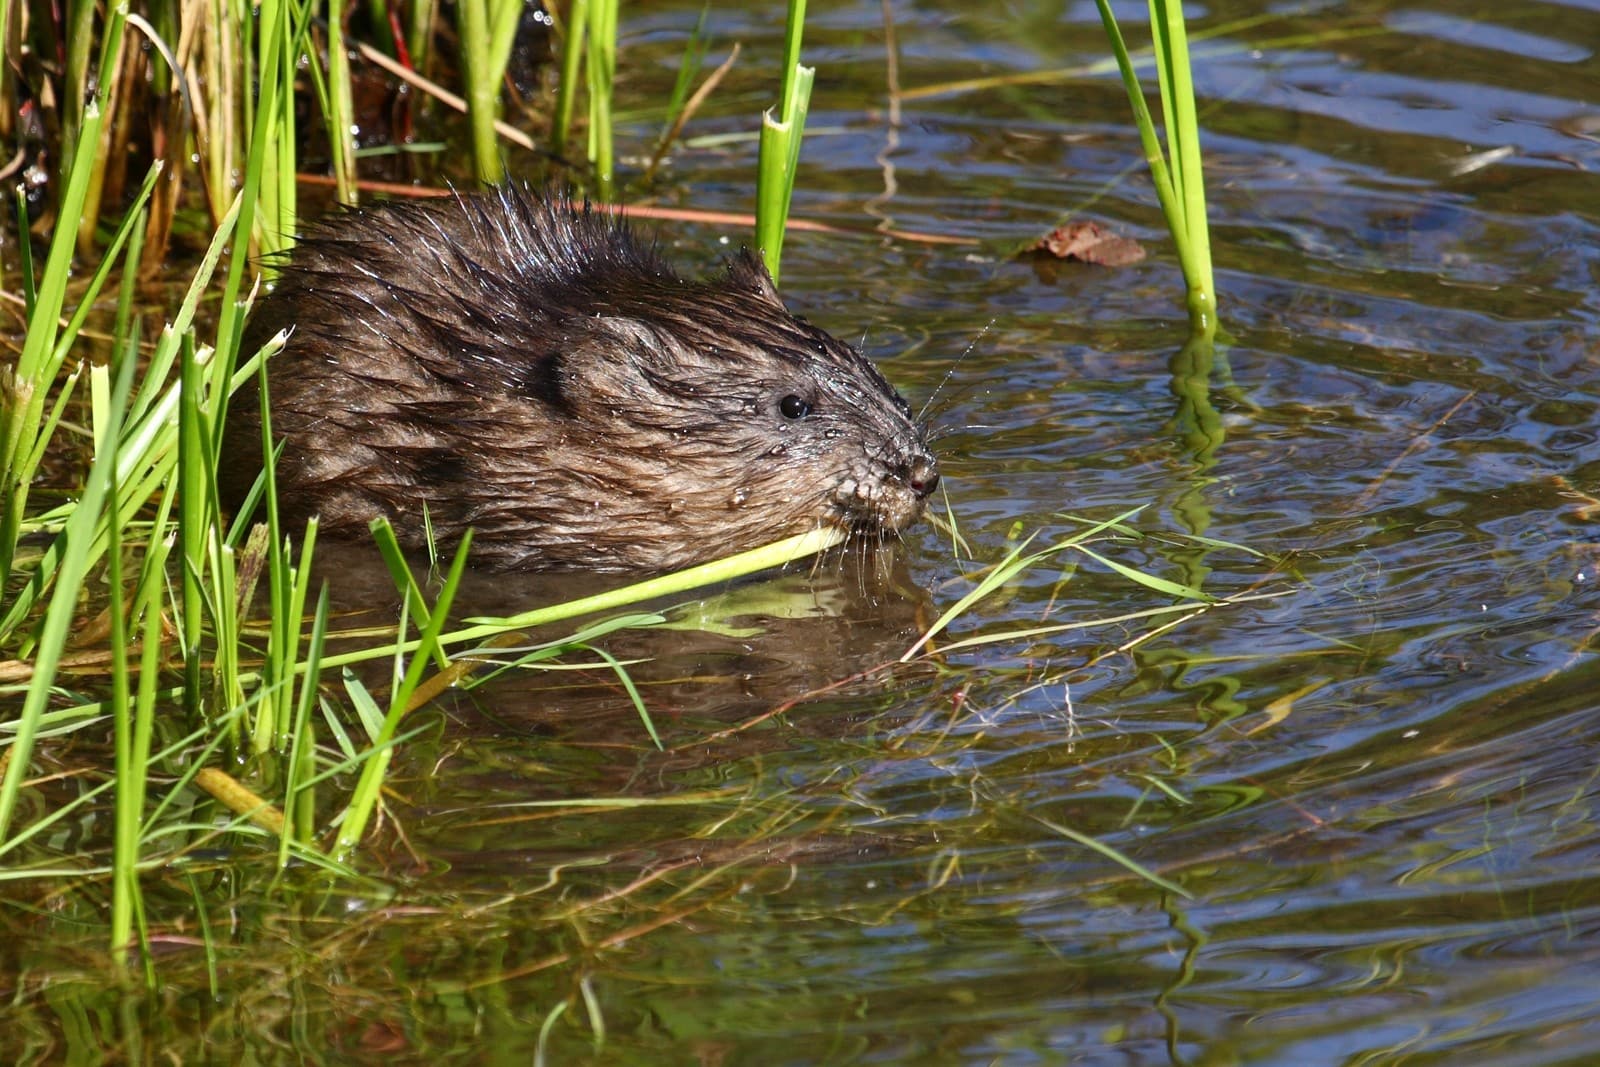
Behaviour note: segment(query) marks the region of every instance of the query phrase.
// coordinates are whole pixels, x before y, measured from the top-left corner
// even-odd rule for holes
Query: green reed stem
[[[135,903],[139,890],[137,870],[139,808],[134,806],[136,796],[142,808],[142,783],[144,768],[133,765],[133,721],[130,683],[127,660],[128,647],[122,571],[122,546],[119,523],[110,523],[107,573],[110,621],[109,629],[111,689],[110,699],[114,725],[115,801],[112,891],[109,952],[118,968],[126,967],[128,943],[131,939]],[[110,432],[104,437],[115,468],[118,433]],[[112,496],[111,515],[120,511],[116,504],[117,485],[108,487]],[[124,357],[124,367],[136,361]]]
[[[778,119],[769,110],[763,114],[759,148],[756,223],[757,244],[767,269],[775,282],[779,279],[781,254],[815,70],[800,65],[799,59],[806,7],[805,0],[789,0],[786,28],[784,79]]]
[[[835,528],[822,528],[786,538],[768,545],[608,591],[506,617],[474,617],[466,619],[467,628],[440,635],[439,646],[454,646],[479,642],[507,632],[550,624],[659,598],[682,595],[705,586],[719,584],[815,555],[841,544],[847,535]],[[420,646],[420,640],[401,641],[392,646],[338,654],[324,659],[323,668],[341,667],[400,653],[414,653]]]
[[[315,747],[311,724],[311,713],[318,701],[318,680],[325,647],[329,612],[329,590],[325,583],[320,590],[307,647],[304,682],[296,709],[287,763],[284,790],[285,832],[279,843],[279,867],[287,867],[291,841],[304,846],[309,846],[315,830]]]
[[[618,0],[593,0],[589,30],[586,65],[589,114],[587,154],[593,171],[599,198],[608,201],[614,197],[614,136],[612,119],[618,21]]]
[[[570,0],[562,43],[560,78],[557,91],[556,111],[551,135],[552,151],[558,156],[565,153],[575,112],[578,73],[586,47],[586,41],[589,25],[590,0]]]
[[[92,24],[96,8],[96,0],[69,0],[66,10],[64,30],[65,66],[61,115],[62,176],[70,176],[84,151],[93,159],[98,138],[86,144],[81,136],[91,101],[102,109],[107,105],[104,91],[91,94],[88,76],[90,58],[97,43]],[[75,234],[78,220],[83,217],[81,208],[76,212],[59,216],[72,221]]]
[[[375,46],[385,54],[394,55],[396,43],[390,19],[390,7],[386,0],[367,0],[368,24]],[[333,36],[333,29],[336,20],[333,14],[333,5],[337,0],[329,0],[329,12],[328,17],[331,43]]]
[[[414,70],[427,77],[429,71],[433,39],[433,28],[438,12],[438,0],[414,0],[405,7],[406,38],[410,61]]]
[[[344,35],[345,0],[328,0],[328,24],[326,106],[331,160],[336,186],[336,194],[340,203],[354,206],[358,201],[354,131],[356,123],[348,57]],[[379,0],[374,6],[374,21],[378,28],[379,48],[392,52],[393,41],[389,33],[386,5]]]
[[[269,548],[269,588],[272,617],[266,661],[263,670],[263,697],[258,706],[253,739],[254,752],[263,753],[272,748],[286,749],[293,741],[297,708],[295,682],[300,666],[300,639],[318,529],[315,518],[307,523],[301,539],[298,564],[292,559],[290,542],[285,538],[273,540]],[[316,675],[307,673],[302,686],[315,691]]]
[[[658,143],[658,152],[663,151],[688,100],[693,83],[703,66],[709,40],[706,30],[706,22],[709,11],[709,1],[701,9],[698,19],[685,44],[683,53],[679,60],[674,85],[665,107],[665,117]]]
[[[496,184],[504,180],[505,172],[495,125],[500,113],[501,89],[522,8],[519,0],[457,0],[457,30],[462,44],[463,75],[465,82],[476,172],[480,181],[486,184]]]
[[[32,253],[31,240],[18,240],[19,270],[25,320],[31,322],[33,318],[37,297],[36,277]],[[18,234],[27,234],[29,230],[29,218],[27,194],[24,186],[20,182],[15,188],[16,221]],[[0,420],[0,433],[4,433],[3,420]],[[0,63],[0,70],[7,64]],[[8,0],[0,0],[2,4]]]
[[[1155,189],[1174,241],[1186,283],[1188,312],[1193,333],[1209,338],[1216,330],[1216,299],[1211,258],[1199,134],[1185,25],[1180,5],[1163,0],[1150,0],[1150,15],[1166,138],[1164,150],[1123,38],[1108,0],[1095,0],[1133,110]]]

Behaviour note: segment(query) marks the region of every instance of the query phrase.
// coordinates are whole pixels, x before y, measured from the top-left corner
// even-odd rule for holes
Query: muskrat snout
[[[319,514],[326,535],[364,536],[373,517],[387,517],[406,546],[453,542],[474,529],[474,561],[500,567],[664,570],[767,543],[826,524],[896,535],[918,519],[939,481],[937,463],[904,400],[861,353],[787,311],[759,260],[743,254],[720,279],[684,280],[621,222],[508,186],[487,193],[361,209],[320,222],[299,242],[274,291],[259,302],[243,343],[249,351],[286,327],[290,340],[268,368],[273,430],[284,444],[276,475],[281,511],[292,520]],[[225,497],[237,507],[260,470],[260,399],[246,386],[229,412],[222,484]]]
[[[923,454],[914,459],[901,476],[911,490],[919,498],[925,500],[937,489],[940,477],[934,457],[929,454]]]

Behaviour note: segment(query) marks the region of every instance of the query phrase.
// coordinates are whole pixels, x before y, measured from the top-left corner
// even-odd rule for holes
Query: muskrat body
[[[285,444],[275,473],[281,508],[292,521],[318,515],[323,533],[364,537],[373,517],[387,517],[407,547],[451,543],[472,527],[474,562],[502,568],[660,570],[684,566],[827,525],[876,536],[898,533],[917,519],[938,480],[936,463],[906,403],[859,352],[788,312],[760,262],[744,253],[716,281],[686,281],[612,218],[504,186],[491,192],[350,211],[316,225],[298,244],[274,291],[259,301],[243,341],[247,353],[286,328],[291,336],[268,370],[272,431]],[[228,419],[221,481],[224,498],[237,507],[260,469],[260,410],[254,389],[238,394]]]

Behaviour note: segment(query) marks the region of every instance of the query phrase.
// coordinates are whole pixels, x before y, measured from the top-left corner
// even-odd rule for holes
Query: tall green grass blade
[[[365,763],[342,820],[333,855],[342,862],[360,842],[370,817],[378,802],[383,779],[392,756],[392,747],[400,722],[409,709],[411,699],[439,645],[439,638],[448,616],[450,606],[459,587],[470,549],[471,535],[470,529],[458,547],[434,607],[401,682],[391,692],[388,711],[374,740],[371,758]]]
[[[8,579],[26,508],[34,468],[25,465],[28,457],[36,454],[37,432],[49,388],[57,376],[64,354],[58,351],[59,322],[74,252],[74,237],[68,226],[58,226],[51,242],[32,317],[17,360],[8,368],[0,364],[0,461],[0,580]],[[59,215],[72,220],[81,214],[93,164],[93,152],[79,152],[67,181]],[[85,112],[80,137],[86,143],[96,143],[102,119],[99,104],[91,102]]]
[[[391,525],[386,521],[373,524],[372,534],[392,580],[403,599],[406,617],[414,620],[417,626],[424,629],[429,625],[432,613],[426,602],[421,586],[411,570]],[[441,648],[437,654],[436,665],[442,669],[448,662]]]
[[[577,96],[578,71],[587,48],[586,42],[589,26],[590,0],[570,0],[562,43],[561,66],[557,95],[556,111],[552,131],[552,151],[559,156],[564,154],[569,140]]]
[[[253,750],[260,754],[272,748],[283,749],[293,740],[296,715],[295,680],[300,670],[299,645],[318,527],[314,517],[306,526],[301,540],[298,564],[290,562],[288,541],[279,541],[269,563],[272,604],[272,627],[263,679],[266,695],[258,707],[258,717],[253,736]],[[308,666],[303,686],[315,689],[317,679]]]
[[[129,237],[118,296],[117,306],[112,333],[112,337],[130,340],[136,346],[141,335],[140,326],[135,309],[135,300],[139,271],[135,268],[141,262],[149,212],[146,207],[129,214],[138,218]],[[152,168],[152,175],[159,172]]]
[[[180,337],[180,384],[178,422],[179,543],[180,547],[182,608],[180,620],[184,674],[185,708],[192,721],[202,708],[201,679],[201,650],[205,577],[210,533],[209,500],[205,492],[209,450],[201,409],[203,398],[202,370],[190,333]]]
[[[309,847],[314,831],[314,797],[315,753],[311,723],[311,712],[317,701],[321,661],[325,646],[329,609],[329,588],[324,584],[319,594],[307,647],[305,681],[300,691],[289,748],[284,787],[285,832],[279,843],[279,868],[285,868],[289,862],[291,841]]]
[[[90,564],[90,550],[94,532],[111,493],[117,453],[114,448],[102,451],[94,458],[82,496],[62,532],[66,547],[42,628],[33,667],[33,678],[17,718],[17,727],[4,777],[0,781],[0,847],[6,842],[23,783],[29,769],[35,735],[78,608],[78,596]],[[124,360],[111,395],[108,425],[117,425],[132,387],[136,361]],[[96,368],[92,374],[109,374],[104,368]]]
[[[588,154],[600,199],[613,200],[615,176],[614,172],[613,95],[618,17],[618,0],[592,0],[586,65],[589,109]]]
[[[231,236],[239,204],[237,200],[220,225],[172,322],[164,330],[144,371],[138,397],[116,425],[121,436],[115,480],[120,488],[121,521],[127,522],[163,486],[176,466],[177,417],[182,382],[160,388],[177,356],[181,339],[187,332],[218,261]],[[58,538],[35,565],[29,581],[15,596],[0,621],[0,635],[11,633],[28,618],[56,575],[64,545]],[[65,521],[77,505],[69,505],[40,518],[42,524]],[[96,528],[91,563],[105,547],[104,528]],[[35,444],[38,456],[49,438],[42,436]],[[76,374],[67,377],[63,392],[76,381]],[[45,423],[46,432],[53,426],[54,416]],[[57,412],[66,399],[58,398]]]
[[[0,433],[12,438],[8,447],[26,451],[9,456],[7,480],[13,487],[1,524],[15,523],[0,533],[0,552],[13,551],[26,523],[25,512],[27,489],[53,437],[80,376],[74,371],[61,381],[55,403],[46,415],[40,406],[58,377],[69,352],[109,276],[115,258],[132,235],[138,234],[145,207],[161,167],[153,165],[139,194],[116,233],[108,251],[85,287],[78,307],[64,330],[58,328],[59,310],[65,291],[52,285],[36,308],[36,318],[31,322],[24,349],[27,366],[20,360],[8,386],[5,369],[0,367],[0,395],[10,390],[18,403],[0,405]],[[0,622],[0,638],[10,633],[30,614],[33,604],[43,596],[54,573],[54,554],[47,552]],[[137,243],[124,264],[125,275],[136,272]],[[47,348],[28,354],[27,346],[34,341]],[[71,236],[60,236],[67,228],[58,227],[57,238],[68,243]],[[42,320],[54,307],[58,311],[46,322]],[[9,573],[9,558],[0,577]]]
[[[348,55],[344,35],[345,0],[328,0],[327,29],[328,34],[326,102],[331,160],[339,203],[350,205],[357,204],[355,137],[356,120]],[[385,2],[378,0],[368,6],[374,9],[372,22],[380,50],[392,53],[393,45]]]
[[[292,112],[294,76],[292,55],[285,66],[284,54],[290,37],[287,0],[262,0],[256,25],[260,78],[254,109],[251,114],[249,147],[242,188],[234,201],[235,225],[243,237],[262,236],[262,251],[284,247],[294,232],[294,200],[284,203],[277,187],[265,179],[269,158],[282,158],[278,141],[285,138],[292,153],[292,114],[285,120],[283,100],[287,97]],[[223,291],[217,334],[220,350],[236,356],[236,349],[222,349],[221,339],[236,337],[242,312],[240,296],[248,256],[244,255],[232,255]]]
[[[390,5],[384,0],[367,0],[368,17],[367,22],[377,48],[387,54],[394,54],[396,43],[393,33]],[[330,53],[334,48],[333,28],[336,22],[333,12],[336,0],[330,0],[328,18],[330,34],[329,41]],[[342,8],[343,3],[337,5]]]
[[[20,281],[24,306],[25,321],[33,322],[37,300],[37,289],[31,242],[29,213],[26,188],[21,182],[15,188],[16,221],[17,225]]]
[[[151,165],[139,191],[115,232],[71,318],[56,340],[58,352],[57,365],[64,361],[67,352],[75,341],[91,313],[117,259],[126,244],[138,234],[140,241],[147,217],[146,208],[156,183],[164,168],[163,162],[158,160]],[[136,251],[124,263],[124,274],[137,276],[138,256]]]
[[[709,11],[709,1],[702,7],[695,25],[689,36],[680,59],[674,85],[666,104],[666,116],[658,142],[663,147],[675,128],[677,118],[688,101],[691,87],[703,65],[708,46],[708,36],[706,32],[706,22]]]
[[[93,26],[96,3],[92,0],[69,0],[65,11],[63,44],[66,50],[61,118],[62,154],[62,176],[71,175],[85,154],[93,159],[98,141],[98,130],[92,140],[83,137],[83,129],[88,121],[90,108],[104,108],[107,99],[90,85],[88,75],[91,55],[96,42]],[[70,214],[63,210],[58,213],[58,218],[75,221],[82,217],[81,203],[79,210]],[[76,231],[71,239],[77,240]]]
[[[1150,16],[1156,51],[1164,114],[1168,132],[1168,153],[1173,162],[1173,174],[1184,230],[1188,234],[1191,261],[1183,267],[1188,283],[1191,315],[1204,333],[1214,330],[1214,284],[1206,214],[1205,184],[1199,142],[1199,128],[1184,17],[1180,0],[1149,0]]]
[[[139,810],[133,804],[142,802],[142,779],[146,769],[132,763],[134,726],[127,658],[128,649],[122,568],[122,545],[119,523],[110,523],[107,577],[109,590],[110,698],[114,722],[114,762],[116,775],[112,891],[109,951],[116,966],[125,969],[139,887],[137,870]],[[118,434],[109,429],[97,445],[111,451],[111,464],[114,468]],[[117,515],[116,485],[110,485],[110,514]],[[124,359],[124,366],[133,361]]]
[[[413,69],[426,76],[429,71],[433,41],[433,26],[438,13],[438,0],[414,0],[405,6],[407,48]]]

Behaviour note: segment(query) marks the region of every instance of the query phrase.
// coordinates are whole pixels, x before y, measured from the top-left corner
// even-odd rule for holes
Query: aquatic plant
[[[1159,86],[1165,147],[1145,100],[1142,85],[1108,0],[1096,0],[1133,112],[1159,201],[1176,245],[1187,288],[1189,316],[1193,332],[1208,339],[1216,330],[1216,300],[1210,248],[1202,160],[1185,22],[1180,1],[1154,0],[1149,1],[1150,21]]]
[[[805,0],[788,0],[782,89],[778,116],[775,120],[770,110],[763,115],[760,142],[756,221],[756,238],[764,263],[775,281],[779,279],[781,254],[815,70],[799,63],[805,13]]]

